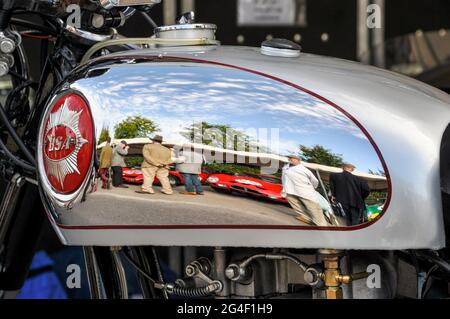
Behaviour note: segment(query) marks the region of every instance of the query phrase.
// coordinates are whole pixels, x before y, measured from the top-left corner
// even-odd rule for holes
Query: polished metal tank
[[[292,58],[262,55],[259,48],[222,46],[199,46],[122,52],[92,60],[76,69],[57,89],[47,104],[46,113],[42,120],[38,143],[40,187],[50,219],[64,243],[72,245],[169,245],[368,249],[442,248],[445,239],[440,191],[439,153],[442,137],[450,118],[449,97],[440,91],[406,77],[360,64],[302,53]],[[291,155],[302,156],[301,147],[322,149],[357,167],[354,174],[369,185],[373,195],[367,205],[375,205],[378,210],[374,217],[360,224],[348,225],[343,217],[327,213],[330,174],[343,172],[339,163],[308,160],[301,164],[317,177],[317,202],[321,201],[327,224],[311,226],[297,219],[299,210],[288,200],[283,190],[283,172]],[[172,152],[172,163],[168,169],[173,195],[163,194],[157,181],[153,185],[154,194],[139,194],[144,176],[140,168],[143,149],[157,135],[163,138],[162,145]],[[122,172],[127,188],[113,187],[103,190],[99,172],[99,157],[106,143],[98,140],[103,129],[113,137],[112,146],[118,148],[122,139],[129,145],[126,161],[129,167]],[[184,180],[177,168],[183,154],[200,154],[201,160],[181,160],[200,164],[204,195],[184,195]],[[153,125],[151,130],[137,131],[131,136],[114,136],[121,123],[137,117]]]

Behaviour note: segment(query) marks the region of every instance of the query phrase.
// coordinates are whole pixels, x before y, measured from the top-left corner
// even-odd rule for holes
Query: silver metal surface
[[[73,26],[65,23],[64,21],[60,19],[56,19],[56,20],[65,31],[72,36],[76,37],[80,40],[85,44],[92,44],[112,39],[115,35],[114,29],[112,29],[112,31],[109,35],[98,34],[80,29]]]
[[[74,35],[81,38],[94,42],[99,42],[108,40],[112,38],[112,34],[107,35],[103,35],[97,34],[79,29],[69,25],[66,25],[65,30]]]
[[[157,133],[165,138],[163,145],[173,149],[174,157],[181,146],[206,152],[206,167],[225,170],[240,175],[231,194],[214,191],[221,185],[205,184],[205,196],[188,196],[179,194],[184,185],[177,186],[171,196],[160,193],[160,186],[156,185],[154,195],[136,194],[141,186],[130,184],[128,189],[117,188],[102,190],[92,168],[80,192],[84,197],[69,195],[72,205],[69,209],[57,204],[68,199],[49,188],[43,163],[39,168],[43,189],[62,218],[56,226],[70,244],[123,245],[189,245],[367,249],[440,248],[444,243],[438,160],[441,138],[450,117],[448,96],[417,81],[384,71],[348,62],[304,54],[301,59],[285,59],[263,56],[257,48],[219,47],[213,50],[178,48],[126,52],[99,59],[103,64],[79,70],[58,92],[61,97],[68,90],[82,94],[90,104],[97,136],[105,124],[114,135],[114,127],[128,116],[139,115],[152,120],[158,127]],[[359,167],[356,174],[367,180],[374,189],[390,188],[382,218],[372,224],[323,229],[306,226],[294,218],[297,213],[281,197],[267,198],[255,191],[265,174],[279,176],[279,170],[286,162],[285,154],[297,153],[300,144],[310,146],[321,145]],[[217,136],[220,130],[194,130],[194,134],[187,134],[203,122],[229,128],[252,137],[251,141],[260,143],[259,148],[250,145],[239,149],[234,145],[225,146]],[[339,172],[340,168],[304,163],[312,170],[318,169],[325,183],[331,172]],[[149,139],[130,139],[130,154],[139,156]],[[390,174],[388,179],[368,173],[369,169]],[[248,175],[248,170],[257,172],[257,180]],[[260,134],[259,129],[266,129],[266,135]]]
[[[0,32],[0,53],[8,54],[12,53],[21,42],[21,37],[19,33],[14,30],[8,32],[8,34],[3,33],[5,32]]]
[[[276,291],[281,294],[288,293],[289,282],[288,279],[288,261],[286,260],[276,260],[275,262],[276,276],[276,283],[277,287]],[[286,250],[280,250],[280,253],[288,253],[288,251]],[[276,253],[279,251],[273,251]]]
[[[221,291],[217,293],[217,297],[224,298],[229,296],[231,292],[230,281],[226,276],[225,272],[228,260],[227,259],[227,250],[217,246],[214,250],[214,278],[222,283],[223,287]]]
[[[138,5],[152,5],[157,4],[161,2],[161,0],[99,0],[100,4],[103,8],[107,9],[111,9],[114,7],[137,6]]]
[[[190,11],[183,14],[176,19],[176,23],[179,24],[190,24],[194,23],[195,19],[195,13],[192,11]]]
[[[91,297],[91,299],[105,299],[106,297],[103,289],[100,272],[99,271],[93,247],[89,246],[84,246],[83,248],[86,271],[88,281]]]
[[[170,39],[198,39],[205,38],[213,40],[215,39],[215,33],[217,29],[217,26],[213,24],[197,23],[191,23],[187,24],[179,24],[163,26],[154,29],[154,33],[157,38]]]
[[[301,50],[294,50],[286,49],[274,48],[262,45],[261,48],[261,53],[268,56],[281,57],[292,58],[299,57],[301,52],[299,51]]]
[[[120,299],[128,299],[128,287],[126,275],[120,254],[120,248],[112,247],[111,250],[112,258],[113,262],[112,266],[113,268],[116,272],[117,278],[119,283],[117,288],[119,293],[120,293]]]
[[[0,51],[2,51],[4,53],[11,53],[13,52],[15,48],[15,44],[14,41],[8,38],[2,38],[4,39],[0,39]]]

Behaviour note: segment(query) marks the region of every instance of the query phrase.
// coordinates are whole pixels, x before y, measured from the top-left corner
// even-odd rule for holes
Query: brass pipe
[[[325,256],[323,261],[324,265],[323,280],[326,287],[325,292],[326,299],[343,299],[343,292],[341,287],[341,283],[338,279],[340,275],[340,271],[339,266],[340,256],[335,254]]]
[[[365,272],[361,272],[359,273],[358,273],[350,275],[339,275],[337,279],[340,283],[344,284],[348,284],[356,280],[367,278],[369,275],[369,273]]]
[[[343,299],[343,291],[341,285],[344,284],[348,284],[356,280],[367,278],[369,274],[366,272],[362,272],[349,275],[345,275],[341,273],[340,266],[340,261],[342,257],[342,252],[334,250],[320,250],[319,252],[323,257],[324,272],[320,276],[324,283],[325,287],[325,295],[327,299]]]

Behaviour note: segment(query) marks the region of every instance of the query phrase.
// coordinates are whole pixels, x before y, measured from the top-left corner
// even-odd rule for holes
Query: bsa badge
[[[85,178],[91,164],[93,149],[93,130],[92,117],[88,106],[82,97],[73,93],[64,96],[55,103],[48,113],[44,126],[42,146],[42,150],[45,172],[50,183],[54,189],[60,193],[67,194],[77,190],[81,185]]]

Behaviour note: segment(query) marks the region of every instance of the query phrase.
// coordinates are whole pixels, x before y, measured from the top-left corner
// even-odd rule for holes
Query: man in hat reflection
[[[326,220],[318,200],[317,194],[315,190],[318,186],[319,182],[312,172],[301,163],[301,159],[297,156],[293,155],[294,156],[288,156],[289,163],[284,166],[282,172],[282,180],[283,188],[282,193],[286,198],[291,206],[298,214],[297,218],[298,220],[311,226],[329,226],[329,224]]]
[[[341,173],[335,173],[330,175],[330,188],[332,195],[332,202],[334,203],[339,202],[342,206],[346,214],[348,225],[357,225],[364,222],[364,214],[366,207],[365,200],[370,193],[369,186],[365,180],[353,174],[355,166],[349,163],[343,164]]]
[[[169,166],[172,162],[172,154],[170,149],[162,145],[163,137],[157,134],[155,137],[151,139],[154,143],[146,144],[143,148],[143,155],[144,159],[141,168],[143,173],[144,179],[141,191],[136,191],[139,193],[143,193],[154,194],[154,191],[152,187],[155,176],[159,179],[162,187],[161,192],[168,195],[174,194],[170,184],[168,176],[169,176]]]

